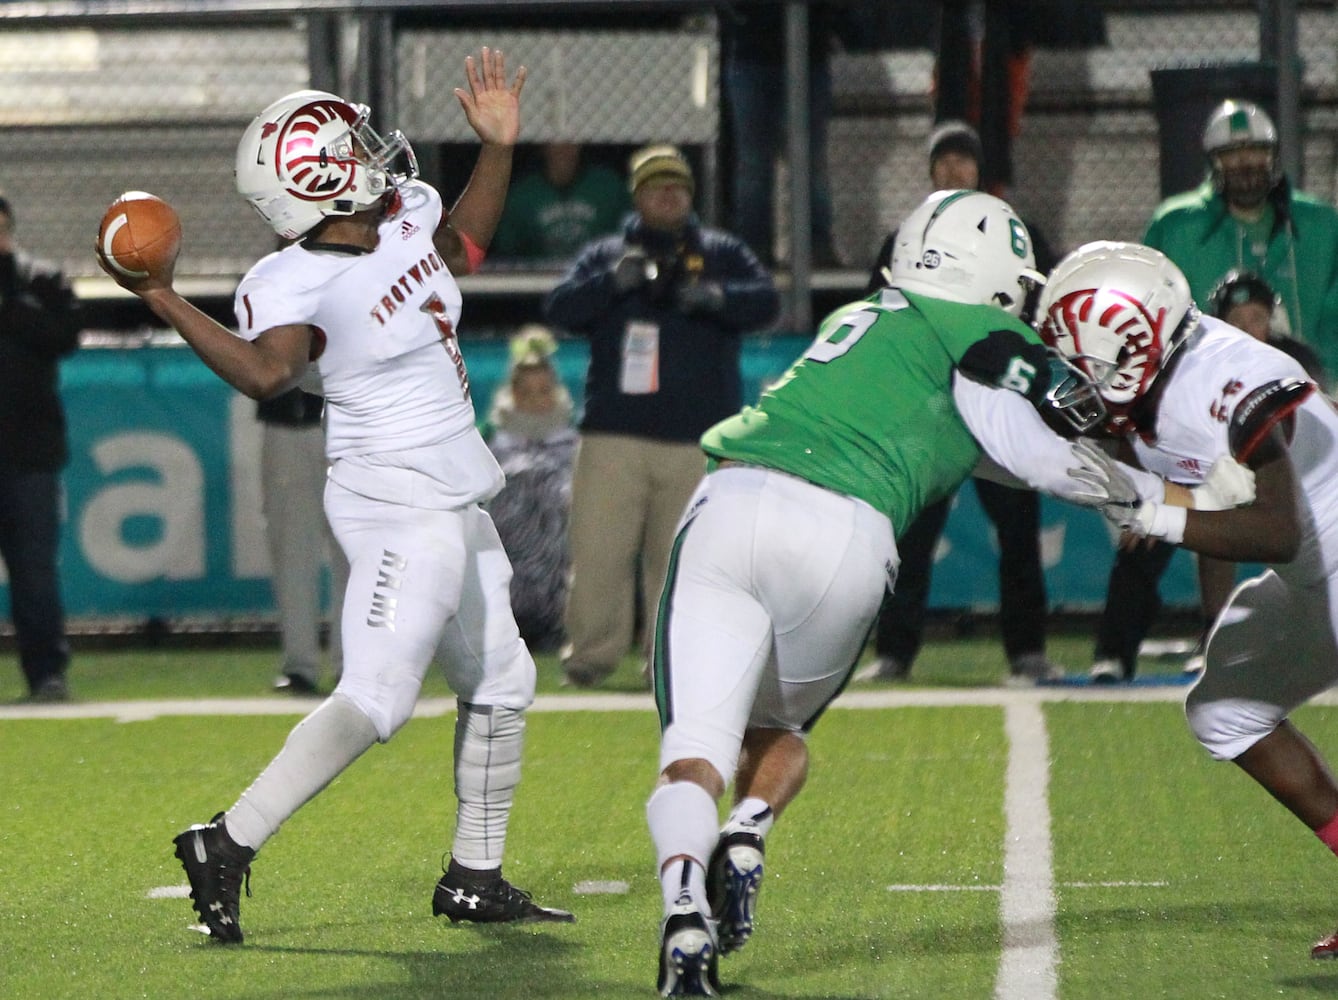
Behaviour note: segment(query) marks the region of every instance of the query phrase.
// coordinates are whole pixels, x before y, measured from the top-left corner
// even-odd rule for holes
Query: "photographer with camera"
[[[650,635],[676,525],[704,470],[697,438],[709,427],[742,406],[739,360],[742,333],[767,327],[778,315],[779,299],[772,278],[745,243],[734,235],[702,225],[693,213],[694,175],[685,155],[674,146],[657,145],[638,150],[630,159],[630,184],[635,210],[621,233],[588,244],[544,304],[547,322],[590,340],[590,359],[573,484],[570,535],[572,577],[566,616],[567,643],[562,658],[567,683],[592,688],[613,672],[633,642],[637,616],[638,572],[643,634]]]

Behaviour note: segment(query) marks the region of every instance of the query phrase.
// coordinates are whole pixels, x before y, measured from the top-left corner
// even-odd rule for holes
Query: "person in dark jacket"
[[[58,390],[58,360],[76,350],[81,323],[76,298],[61,272],[52,264],[35,259],[15,246],[14,215],[9,201],[0,194],[0,555],[9,577],[10,606],[21,665],[32,701],[64,701],[70,697],[66,675],[70,659],[58,567],[61,497],[60,473],[68,460],[65,414]]]
[[[778,315],[779,299],[772,278],[745,243],[730,233],[702,226],[693,213],[694,175],[684,154],[673,146],[657,145],[638,150],[630,159],[630,183],[635,209],[620,234],[589,243],[544,303],[547,322],[590,340],[590,359],[573,485],[570,529],[571,583],[565,620],[568,642],[561,655],[567,683],[587,687],[601,683],[633,645],[638,589],[646,635],[652,629],[675,527],[704,470],[698,439],[708,427],[737,411],[743,403],[739,362],[742,333],[767,327]]]

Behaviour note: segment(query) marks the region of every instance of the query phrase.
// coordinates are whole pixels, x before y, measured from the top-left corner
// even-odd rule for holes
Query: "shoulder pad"
[[[1231,454],[1239,461],[1244,462],[1274,426],[1291,415],[1316,389],[1315,383],[1299,378],[1286,378],[1264,384],[1250,392],[1235,408],[1232,414],[1228,431],[1228,441]]]
[[[1048,351],[1043,345],[1028,340],[1016,330],[999,329],[992,331],[969,347],[958,362],[957,368],[964,375],[977,382],[1017,392],[1038,405],[1043,402],[1050,383],[1051,374]]]

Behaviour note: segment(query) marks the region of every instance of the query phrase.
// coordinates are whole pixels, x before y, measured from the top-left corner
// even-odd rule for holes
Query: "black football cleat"
[[[433,916],[446,915],[453,924],[462,921],[480,923],[575,922],[575,916],[568,911],[540,906],[533,901],[531,894],[512,885],[501,875],[500,870],[477,871],[466,868],[453,859],[435,888],[432,902]]]
[[[249,886],[250,862],[255,856],[255,850],[236,843],[227,832],[223,822],[223,813],[219,813],[207,824],[193,826],[174,839],[176,857],[181,861],[189,881],[194,908],[209,931],[211,939],[223,943],[243,943],[243,934],[239,921],[240,896],[244,881],[247,897],[251,895]]]

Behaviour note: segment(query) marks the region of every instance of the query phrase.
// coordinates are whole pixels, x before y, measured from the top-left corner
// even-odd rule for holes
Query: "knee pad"
[[[421,681],[408,671],[392,671],[369,678],[353,675],[347,672],[342,675],[336,690],[361,710],[374,723],[380,743],[387,742],[411,717],[421,690]]]

